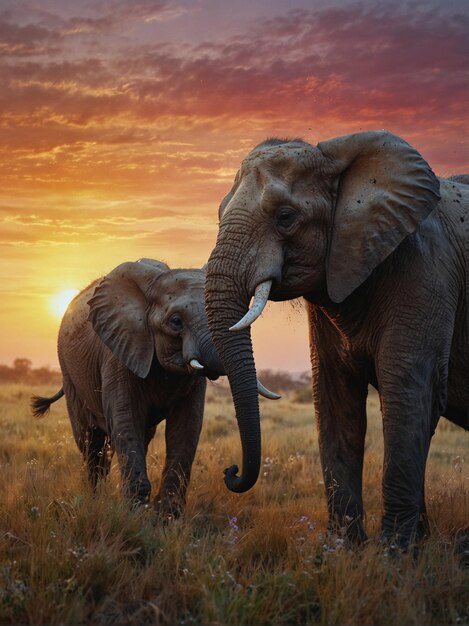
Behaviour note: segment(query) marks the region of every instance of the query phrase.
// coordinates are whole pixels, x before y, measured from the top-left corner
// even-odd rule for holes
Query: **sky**
[[[401,136],[419,150],[439,176],[469,171],[467,114],[469,34],[467,4],[461,0],[360,1],[308,0],[108,0],[0,0],[0,333],[0,362],[11,364],[16,357],[30,358],[35,366],[57,367],[56,340],[60,318],[53,303],[63,291],[81,289],[123,261],[149,257],[165,261],[172,267],[202,267],[216,242],[218,204],[230,187],[239,163],[251,148],[268,136],[299,136],[312,143],[351,132],[383,128]],[[307,323],[301,303],[271,303],[252,331],[258,368],[304,371],[309,368]]]

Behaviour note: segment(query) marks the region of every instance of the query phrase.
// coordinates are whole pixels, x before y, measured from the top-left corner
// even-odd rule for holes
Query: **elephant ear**
[[[405,237],[415,231],[420,223],[432,212],[440,198],[438,180],[430,167],[417,151],[400,138],[385,131],[372,131],[348,135],[319,143],[318,148],[330,159],[339,178],[338,193],[335,209],[333,227],[326,267],[329,297],[335,302],[341,302],[366,280],[374,269],[392,253]]]
[[[144,264],[152,266],[157,272],[161,273],[169,271],[170,269],[165,263],[153,259],[147,258],[141,258],[137,260],[137,263],[144,263]]]
[[[88,318],[97,334],[103,342],[124,365],[139,377],[144,378],[149,374],[154,352],[153,337],[147,324],[146,309],[149,301],[148,296],[155,281],[161,274],[170,270],[165,264],[147,259],[143,259],[137,262],[126,262],[118,266],[102,279],[96,288],[92,297],[88,302],[90,309]]]
[[[233,197],[239,183],[240,175],[240,170],[236,174],[231,190],[225,196],[220,203],[218,213],[219,221],[221,221],[225,210],[230,201]]]

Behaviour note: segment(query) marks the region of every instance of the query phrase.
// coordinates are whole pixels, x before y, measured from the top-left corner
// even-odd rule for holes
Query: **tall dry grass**
[[[218,383],[210,387],[203,433],[194,466],[185,518],[165,525],[156,524],[151,510],[130,510],[120,496],[119,474],[114,464],[110,479],[93,498],[83,478],[80,458],[73,441],[63,400],[55,404],[49,417],[37,422],[29,414],[28,403],[31,392],[52,393],[56,389],[6,385],[0,386],[0,624],[469,624],[469,554],[464,552],[463,531],[469,525],[469,471],[467,466],[468,434],[442,421],[434,440],[427,470],[427,500],[432,532],[415,562],[410,555],[389,558],[373,541],[361,548],[349,549],[339,537],[326,535],[326,510],[311,403],[293,402],[294,395],[274,404],[262,400],[263,428],[263,465],[259,482],[251,492],[239,496],[226,491],[221,470],[240,459],[240,445],[230,399]],[[368,431],[364,482],[368,530],[372,539],[378,538],[381,510],[382,435],[376,396],[369,400],[371,418]],[[148,464],[155,494],[164,461],[163,426],[149,449]]]

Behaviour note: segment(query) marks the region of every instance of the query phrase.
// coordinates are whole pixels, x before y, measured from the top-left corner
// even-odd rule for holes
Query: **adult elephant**
[[[145,503],[151,494],[146,465],[147,448],[159,423],[166,419],[166,460],[160,492],[156,499],[157,507],[164,513],[178,514],[183,509],[187,487],[202,425],[207,377],[213,379],[225,374],[210,338],[204,307],[204,289],[205,271],[197,269],[185,270],[172,270],[164,263],[150,259],[123,263],[82,291],[70,304],[61,323],[58,340],[58,354],[63,377],[63,388],[52,398],[32,397],[32,409],[36,416],[44,415],[52,403],[65,395],[75,441],[84,458],[91,484],[96,487],[98,479],[107,475],[113,451],[116,450],[122,475],[125,480],[128,495],[135,500]]]
[[[468,308],[469,238],[469,187],[456,181],[439,180],[419,153],[402,139],[382,130],[337,137],[314,146],[300,140],[270,139],[255,147],[242,163],[233,186],[220,205],[218,239],[208,263],[206,283],[206,308],[212,337],[231,384],[243,449],[242,475],[235,465],[225,471],[227,488],[240,492],[251,488],[257,480],[260,464],[259,411],[249,325],[259,316],[268,298],[277,301],[305,297],[309,318],[313,388],[321,458],[331,523],[346,529],[348,536],[360,540],[366,537],[363,524],[362,473],[366,424],[366,396],[369,382],[379,390],[384,424],[384,445],[382,539],[405,547],[419,536],[424,505],[424,472],[430,441],[441,414],[468,430],[469,426],[469,331]],[[255,302],[246,314],[252,294]]]

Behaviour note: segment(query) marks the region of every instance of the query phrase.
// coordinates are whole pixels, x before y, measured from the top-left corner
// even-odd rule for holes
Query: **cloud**
[[[164,249],[171,247],[171,236],[183,246],[185,241],[191,240],[191,249],[201,248],[209,239],[214,242],[216,226],[214,220],[203,214],[159,206],[155,203],[153,198],[115,202],[78,200],[67,206],[61,206],[58,197],[41,200],[47,207],[47,214],[39,201],[23,199],[16,207],[14,203],[0,208],[0,242],[4,247],[43,248],[59,246],[78,246],[96,249],[98,245],[106,246],[113,242],[121,242],[125,246],[157,244]],[[18,212],[18,205],[22,210]]]
[[[60,48],[57,44],[57,38],[55,33],[44,27],[38,25],[30,24],[23,26],[10,21],[0,16],[0,54],[7,56],[21,57],[25,56],[57,53]]]
[[[61,30],[63,36],[77,35],[104,34],[120,30],[131,21],[158,22],[174,19],[184,14],[190,10],[171,2],[160,2],[140,0],[135,2],[118,1],[114,2],[107,2],[101,9],[103,15],[98,17],[73,17],[65,21]],[[99,6],[95,8],[100,10]]]
[[[0,13],[0,51],[3,55],[22,56],[32,56],[54,54],[65,49],[67,45],[73,44],[77,39],[98,46],[96,40],[90,39],[90,35],[106,35],[123,32],[133,22],[141,23],[162,22],[180,17],[197,9],[183,3],[149,0],[116,0],[100,4],[90,4],[86,7],[81,4],[69,8],[64,1],[65,11],[60,15],[60,6],[56,7],[57,12],[53,13],[40,5],[33,7],[28,3],[18,0],[14,3],[7,0],[4,5],[10,8]],[[70,16],[70,12],[79,8],[80,14]]]
[[[0,123],[5,141],[0,153],[4,189],[11,190],[23,180],[32,190],[85,188],[130,193],[187,194],[189,187],[196,201],[222,195],[238,162],[249,147],[269,134],[300,134],[313,141],[356,130],[383,127],[403,135],[447,171],[466,165],[466,153],[461,141],[465,131],[467,18],[453,11],[418,3],[365,3],[298,9],[254,23],[237,35],[196,44],[170,44],[160,39],[152,45],[121,37],[114,31],[121,20],[149,23],[157,19],[171,19],[190,10],[186,4],[145,1],[131,3],[118,1],[82,16],[42,16],[37,24],[12,24],[12,14],[2,20],[13,27],[8,34],[0,27],[0,38],[12,46],[9,60],[1,65]],[[89,40],[74,37],[79,34],[101,33],[101,44],[95,57]],[[62,50],[60,57],[47,50],[55,33]],[[24,58],[29,48],[24,46],[43,51],[33,59]]]
[[[107,59],[83,58],[73,62],[15,65],[7,68],[4,101],[14,102],[17,115],[40,109],[46,121],[87,127],[93,124],[154,124],[158,119],[175,126],[182,117],[196,125],[202,119],[217,119],[229,125],[249,117],[261,121],[267,115],[275,122],[285,122],[293,109],[298,117],[351,115],[367,120],[372,109],[380,115],[417,115],[416,110],[425,108],[434,114],[461,108],[465,85],[460,76],[464,69],[467,40],[465,18],[428,10],[422,2],[408,5],[358,3],[343,9],[299,10],[252,26],[248,32],[226,40],[215,40],[195,47],[131,46]],[[154,11],[169,11],[167,4],[142,2],[133,7],[117,2],[114,19],[119,20],[122,13],[142,17]]]

